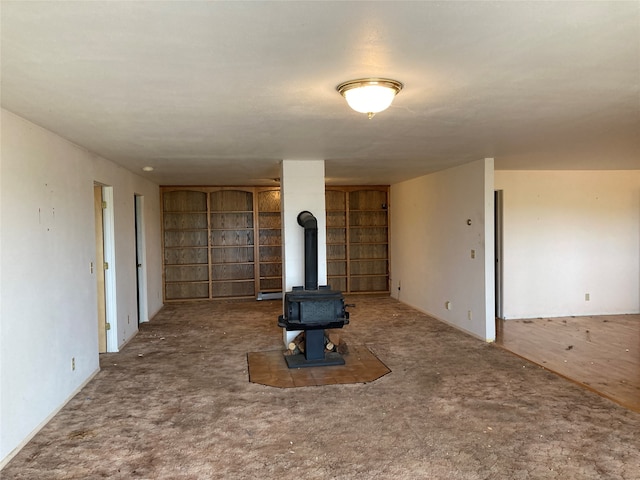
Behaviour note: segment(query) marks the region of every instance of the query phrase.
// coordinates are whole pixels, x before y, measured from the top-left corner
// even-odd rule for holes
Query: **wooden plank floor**
[[[516,354],[612,400],[629,409],[640,412],[640,315],[612,315],[607,316],[546,318],[522,320],[497,320],[497,335],[496,344]]]

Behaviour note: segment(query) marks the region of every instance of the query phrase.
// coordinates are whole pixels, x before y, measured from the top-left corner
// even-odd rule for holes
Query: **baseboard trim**
[[[134,333],[120,345],[119,344],[117,352],[109,352],[112,353],[120,353],[125,346],[129,343],[130,343],[132,339],[136,337],[139,332],[139,329],[136,329]]]
[[[439,317],[430,312],[409,303],[405,301],[397,299],[399,302],[404,304],[440,322],[452,327],[457,330],[475,338],[487,343],[494,343],[496,338],[486,338],[462,327],[456,324]]]

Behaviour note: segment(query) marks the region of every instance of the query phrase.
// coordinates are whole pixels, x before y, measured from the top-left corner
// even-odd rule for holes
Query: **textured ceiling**
[[[382,2],[44,1],[1,1],[2,107],[161,184],[272,184],[282,159],[325,159],[328,184],[389,184],[481,158],[494,157],[498,169],[640,169],[640,2]],[[406,84],[390,109],[370,119],[349,109],[334,88],[339,82],[365,76],[391,77]],[[156,168],[151,174],[140,171],[145,164]]]

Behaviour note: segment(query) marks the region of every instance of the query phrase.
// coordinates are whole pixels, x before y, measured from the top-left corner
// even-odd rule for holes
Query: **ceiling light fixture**
[[[150,172],[154,170],[154,168],[150,166],[146,166],[142,167],[142,170],[146,172]]]
[[[391,104],[396,94],[402,90],[403,86],[401,82],[394,80],[382,78],[364,78],[343,82],[335,88],[346,100],[349,106],[354,110],[361,113],[367,113],[369,120],[377,113],[387,109]]]

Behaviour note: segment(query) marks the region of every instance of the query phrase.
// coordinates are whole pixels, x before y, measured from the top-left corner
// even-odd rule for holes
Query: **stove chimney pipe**
[[[298,224],[304,228],[304,246],[305,268],[305,282],[304,286],[305,290],[318,290],[318,231],[317,220],[311,212],[303,211],[298,214],[297,219]]]

